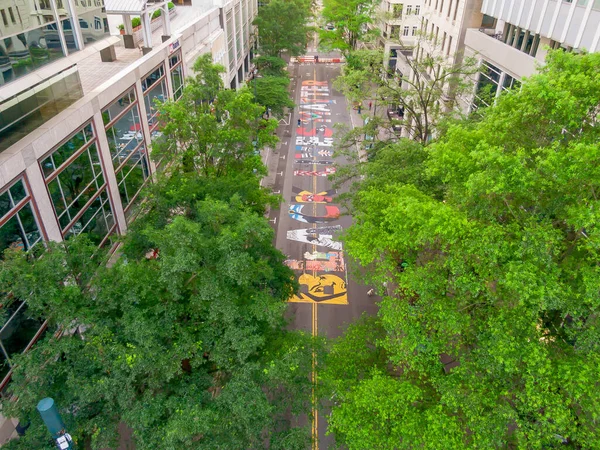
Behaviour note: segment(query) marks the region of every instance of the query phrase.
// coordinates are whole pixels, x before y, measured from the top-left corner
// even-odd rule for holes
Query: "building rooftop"
[[[78,69],[84,95],[115,75],[123,69],[144,56],[142,52],[141,48],[128,49],[123,46],[123,41],[119,35],[118,40],[115,44],[116,61],[110,62],[102,62],[99,50],[94,52],[76,64]],[[176,34],[180,30],[208,11],[211,7],[176,6],[177,13],[171,16],[171,28],[172,34]],[[162,43],[162,26],[159,26],[152,34],[152,42],[154,48]],[[111,37],[114,42],[114,36]]]

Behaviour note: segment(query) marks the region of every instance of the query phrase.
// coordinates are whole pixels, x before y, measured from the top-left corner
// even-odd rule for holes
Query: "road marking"
[[[281,192],[281,190],[276,190],[278,191],[271,191],[275,194],[280,194]]]
[[[280,155],[280,159],[286,160],[284,159],[286,159],[286,155],[282,155],[281,157]]]
[[[280,176],[283,176],[283,171],[279,172],[275,173]]]
[[[276,224],[277,220],[277,217],[276,217],[273,219],[269,220],[269,222],[273,222],[273,224]]]

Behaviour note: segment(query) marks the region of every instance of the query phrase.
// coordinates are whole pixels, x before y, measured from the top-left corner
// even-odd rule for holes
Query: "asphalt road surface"
[[[372,315],[376,312],[375,298],[367,296],[368,287],[357,284],[349,277],[342,243],[335,237],[352,223],[351,217],[340,215],[340,208],[336,200],[336,193],[326,175],[335,169],[333,165],[336,133],[333,124],[342,123],[351,126],[350,111],[343,95],[333,89],[332,82],[340,72],[340,64],[328,64],[321,57],[318,64],[306,63],[290,66],[294,99],[296,107],[279,151],[270,157],[279,158],[273,191],[282,195],[284,202],[279,210],[271,210],[269,218],[276,230],[276,245],[288,258],[287,264],[294,269],[301,285],[301,292],[290,300],[288,311],[293,328],[332,338],[340,335],[348,324],[355,320],[365,311]],[[333,437],[325,436],[327,411],[317,411],[317,420],[312,423],[313,436],[318,436],[318,442],[312,449],[327,449],[333,442]],[[344,165],[344,160],[336,159],[335,163]]]

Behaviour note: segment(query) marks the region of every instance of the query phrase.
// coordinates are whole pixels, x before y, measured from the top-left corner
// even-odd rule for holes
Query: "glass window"
[[[183,90],[184,83],[183,76],[183,69],[182,65],[178,65],[171,73],[171,78],[173,87],[174,99],[177,100],[181,97]]]
[[[128,156],[131,152],[135,150],[143,140],[142,126],[139,114],[139,109],[137,104],[136,104],[115,122],[111,127],[106,130],[107,137],[114,167],[116,170]]]
[[[154,84],[158,82],[160,78],[164,76],[164,69],[162,65],[145,77],[142,81],[142,91],[145,92]]]
[[[407,5],[406,8],[406,14],[408,15],[412,14],[412,5]]]
[[[182,53],[178,52],[169,57],[169,66],[171,69],[181,61],[181,54]]]
[[[408,26],[404,26],[403,31],[403,36],[408,36],[409,34],[409,28]]]
[[[100,245],[113,229],[115,224],[114,218],[105,187],[79,218],[67,232],[65,238],[78,235],[82,233],[86,233],[93,243]]]
[[[6,306],[2,306],[0,310],[1,314],[0,345],[0,379],[4,378],[12,367],[11,358],[16,354],[22,353],[32,342],[34,338],[40,332],[44,322],[42,318],[30,316],[26,303],[19,301],[13,301]]]
[[[144,94],[144,101],[146,108],[148,123],[151,129],[158,125],[158,111],[156,106],[155,101],[164,102],[168,98],[166,82],[164,78],[160,83],[156,84]]]
[[[86,126],[58,148],[50,155],[42,161],[42,169],[46,178],[48,178],[53,173],[72,156],[84,146],[88,142],[93,138],[93,133],[91,123]]]
[[[30,198],[25,185],[24,181],[20,179],[10,187],[0,194],[0,218],[3,218],[4,222],[0,227],[0,253],[2,253],[8,248],[16,248],[24,250],[28,250],[43,239],[30,200],[18,207],[19,203]]]
[[[102,115],[104,124],[106,125],[118,116],[132,104],[136,101],[135,90],[132,88],[127,92],[120,98],[103,111]]]
[[[133,209],[131,208],[132,202],[138,198],[138,194],[144,183],[148,178],[150,173],[146,156],[146,148],[142,145],[126,162],[121,169],[116,175],[119,188],[119,192],[123,206],[126,211],[126,217],[129,217]]]

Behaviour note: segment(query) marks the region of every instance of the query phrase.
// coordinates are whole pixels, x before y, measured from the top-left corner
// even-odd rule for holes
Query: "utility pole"
[[[75,448],[72,438],[65,430],[65,426],[60,415],[53,399],[48,397],[43,399],[38,403],[37,408],[48,430],[52,436],[58,449],[63,450],[74,450]]]

